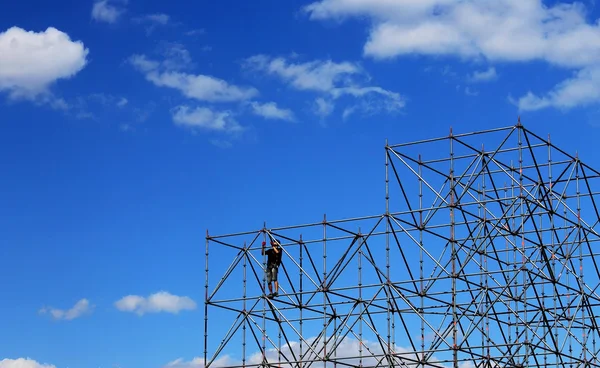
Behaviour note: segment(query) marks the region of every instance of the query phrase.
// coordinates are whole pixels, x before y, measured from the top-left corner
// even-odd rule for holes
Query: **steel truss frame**
[[[513,126],[464,134],[450,134],[444,137],[385,146],[385,212],[379,215],[337,220],[324,219],[315,223],[251,231],[206,237],[204,366],[221,367],[283,366],[287,367],[334,366],[372,367],[577,367],[600,366],[600,333],[597,322],[600,279],[598,252],[600,214],[597,205],[599,172],[528,129],[519,122]],[[282,241],[284,255],[280,273],[280,297],[266,299],[265,256],[260,255],[261,243],[272,238]]]

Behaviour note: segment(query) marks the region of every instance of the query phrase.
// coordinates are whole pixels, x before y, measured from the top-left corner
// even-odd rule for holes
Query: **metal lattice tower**
[[[515,126],[438,138],[409,143],[385,146],[385,212],[380,215],[338,220],[323,220],[315,223],[276,228],[263,227],[254,231],[217,236],[206,234],[205,367],[321,367],[578,367],[599,366],[600,334],[597,323],[600,276],[598,250],[600,216],[597,205],[599,172],[529,130],[520,123]],[[261,256],[261,243],[273,237],[281,241],[284,253],[280,274],[280,296],[272,300],[265,298],[265,256]]]

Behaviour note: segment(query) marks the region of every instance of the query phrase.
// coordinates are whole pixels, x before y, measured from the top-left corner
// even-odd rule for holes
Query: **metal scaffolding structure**
[[[444,137],[385,146],[385,211],[379,215],[337,220],[322,219],[314,223],[276,228],[263,227],[252,232],[206,236],[206,254],[204,367],[241,367],[264,366],[291,367],[396,367],[581,367],[600,366],[600,333],[597,323],[600,275],[597,245],[600,216],[597,205],[600,172],[525,127],[519,122],[514,126],[464,134],[450,134]],[[266,298],[265,257],[261,253],[261,243],[275,237],[283,244],[283,262],[279,271],[280,295],[273,299]]]

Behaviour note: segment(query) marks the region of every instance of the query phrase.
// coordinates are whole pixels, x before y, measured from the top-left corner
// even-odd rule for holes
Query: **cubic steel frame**
[[[599,366],[600,343],[597,317],[600,277],[597,245],[600,216],[597,205],[599,172],[565,151],[524,127],[520,121],[514,126],[453,135],[407,143],[385,146],[385,212],[379,215],[333,220],[323,219],[314,223],[274,228],[263,227],[249,232],[206,236],[204,367],[236,367],[275,366],[280,367],[341,366],[364,367],[578,367]],[[280,295],[273,299],[266,298],[265,256],[261,255],[261,243],[274,237],[282,243],[284,255],[279,275]]]

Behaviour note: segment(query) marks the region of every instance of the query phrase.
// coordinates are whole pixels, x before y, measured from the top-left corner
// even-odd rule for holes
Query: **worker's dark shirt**
[[[282,250],[281,248],[277,249],[280,251],[278,253],[274,253],[276,252],[271,248],[267,250],[266,249],[265,253],[268,257],[267,264],[270,266],[279,266],[281,262],[282,254]]]

